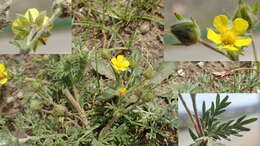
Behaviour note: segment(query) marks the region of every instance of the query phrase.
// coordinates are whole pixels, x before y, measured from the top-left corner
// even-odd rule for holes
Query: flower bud
[[[54,114],[58,116],[62,116],[66,115],[68,111],[66,107],[62,105],[55,105],[53,110]]]
[[[244,19],[248,22],[249,26],[248,29],[252,29],[258,21],[257,14],[256,16],[258,9],[258,3],[256,3],[254,4],[254,8],[250,8],[252,7],[248,4],[244,3],[239,3],[239,7],[236,11],[235,15],[233,19],[239,18],[239,17]]]
[[[198,25],[195,21],[191,19],[188,19],[177,17],[178,15],[175,16],[179,19],[178,20],[175,24],[171,26],[171,31],[181,43],[187,46],[197,43],[200,38],[200,29]]]
[[[153,93],[151,92],[149,92],[145,94],[142,99],[144,102],[148,102],[152,101],[155,97]]]
[[[119,91],[119,95],[121,96],[125,96],[126,95],[127,89],[125,88],[120,88]]]
[[[142,88],[136,88],[135,93],[136,96],[141,97],[143,96],[144,89]]]
[[[154,71],[152,67],[150,65],[144,72],[144,77],[147,79],[151,79],[153,77],[154,73]]]
[[[112,56],[111,50],[105,49],[103,49],[102,52],[101,56],[102,54],[102,58],[106,59],[110,59]]]
[[[30,103],[30,107],[32,110],[37,112],[41,110],[42,106],[42,105],[41,101],[37,100],[38,99],[33,99]]]

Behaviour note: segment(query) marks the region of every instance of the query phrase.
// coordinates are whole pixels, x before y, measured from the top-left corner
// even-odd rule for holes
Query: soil
[[[214,88],[212,87],[208,87],[205,92],[212,92],[216,93],[219,92],[218,88],[220,88],[220,85],[217,85],[219,81],[224,80],[231,81],[232,84],[233,80],[233,77],[234,73],[232,70],[240,68],[252,68],[252,66],[253,62],[232,62],[228,61],[222,62],[221,61],[215,62],[198,62],[200,61],[195,62],[183,61],[185,62],[180,62],[180,65],[179,65],[176,73],[172,76],[169,78],[171,84],[185,84],[189,80],[193,81],[197,79],[203,75],[207,75],[212,78],[213,78],[216,83]],[[254,93],[259,92],[259,87],[255,87],[249,89],[243,92],[250,93]],[[247,71],[240,71],[237,73],[241,74],[245,74],[248,73],[248,69]]]
[[[147,59],[152,63],[156,60],[163,58],[164,47],[163,42],[164,28],[163,24],[150,20],[143,19],[139,19],[132,22],[128,22],[119,30],[117,34],[127,43],[125,44],[121,43],[119,38],[113,38],[112,41],[110,40],[112,36],[111,32],[104,33],[103,30],[98,27],[87,26],[81,25],[83,26],[74,26],[73,31],[73,36],[78,36],[82,39],[86,40],[86,47],[91,50],[96,49],[106,49],[104,43],[105,42],[111,41],[109,48],[122,47],[127,47],[127,45],[130,41],[135,31],[137,32],[133,41],[131,48],[128,48],[129,50],[133,48],[140,48]],[[87,18],[94,22],[98,22],[97,18],[92,16],[88,16],[88,13],[82,8],[87,7],[80,3],[74,7],[80,10],[80,13],[76,12],[75,15],[75,21],[79,23],[83,20]],[[158,10],[153,11],[150,15],[158,19],[164,19],[161,11],[159,10],[163,8],[164,1],[162,0],[161,4],[158,5]],[[112,27],[116,24],[112,18],[107,18],[103,24],[107,27]],[[102,10],[99,6],[92,6]]]

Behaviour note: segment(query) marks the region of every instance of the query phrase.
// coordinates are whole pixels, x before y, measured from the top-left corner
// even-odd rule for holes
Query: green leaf
[[[216,101],[216,105],[219,105],[220,101],[220,96],[221,95],[217,94]]]
[[[28,32],[25,27],[21,26],[17,26],[13,28],[15,29],[22,32]],[[20,34],[20,33],[19,32],[19,34]]]
[[[175,13],[176,18],[179,20],[183,20],[184,18],[184,16],[178,13]]]
[[[45,17],[45,13],[42,12],[36,19],[35,23],[39,26],[43,26],[44,21]]]
[[[242,5],[244,2],[244,0],[239,0],[239,5]]]
[[[7,130],[2,130],[4,131],[0,131],[0,146],[16,145],[17,145],[19,141],[18,140],[20,139],[13,137],[15,136],[12,136],[10,132]]]
[[[34,22],[31,12],[29,11],[28,15],[29,13],[29,21],[30,23],[34,23]]]
[[[226,96],[221,102],[220,104],[222,105],[223,104],[227,102],[228,98],[228,96]]]
[[[255,2],[254,6],[253,7],[253,12],[256,16],[259,9],[259,2]]]
[[[228,102],[228,96],[227,96],[222,100],[220,100],[220,96],[218,94],[216,97],[215,104],[213,101],[210,108],[206,110],[206,106],[204,101],[202,107],[202,118],[201,120],[202,126],[205,131],[205,133],[212,138],[217,139],[219,139],[218,140],[222,138],[227,140],[231,140],[229,137],[232,135],[237,136],[241,136],[239,133],[243,131],[249,131],[250,129],[246,127],[243,126],[245,125],[254,122],[258,119],[256,118],[246,119],[246,115],[240,117],[236,120],[230,120],[225,122],[221,122],[223,121],[217,117],[221,114],[226,111],[225,108],[232,102]]]
[[[191,137],[194,141],[199,137],[197,136],[196,135],[190,128],[188,129]]]
[[[246,118],[246,115],[242,116],[237,120],[237,122],[241,122],[242,120]]]
[[[153,85],[157,85],[159,84],[166,79],[175,72],[177,67],[179,63],[177,62],[168,62],[164,61],[160,63],[159,62],[159,67],[156,69],[157,71],[154,76],[150,81],[150,83],[155,84]]]
[[[115,77],[113,69],[110,64],[110,62],[106,60],[99,56],[99,53],[98,55],[95,51],[91,56],[91,65],[95,71],[96,71],[100,74],[105,76],[110,79],[115,79]]]
[[[140,49],[132,49],[131,51],[131,55],[129,59],[131,65],[131,63],[133,63],[137,66],[138,65],[141,63],[142,55],[142,53]]]
[[[209,138],[208,141],[207,145],[210,146],[224,146],[226,145],[222,144],[211,138]]]
[[[103,143],[97,140],[95,138],[92,143],[92,146],[106,146],[103,144],[101,144]]]
[[[250,131],[250,129],[245,127],[240,127],[236,128],[239,129],[241,131]]]
[[[244,125],[249,124],[256,121],[258,119],[256,118],[253,118],[246,120],[242,122],[241,121],[241,125]]]
[[[22,15],[18,14],[17,13],[17,18],[18,20],[21,24],[21,26],[25,27],[29,25],[30,23],[26,17]]]
[[[215,112],[215,106],[213,101],[211,104],[211,111],[212,115],[216,115],[214,114]]]
[[[206,105],[204,100],[203,102],[202,109],[202,113],[205,114],[206,110]]]
[[[104,93],[97,97],[97,101],[98,100],[102,102],[108,101],[109,100],[113,98],[115,94],[116,90],[109,88],[111,89],[107,89]]]

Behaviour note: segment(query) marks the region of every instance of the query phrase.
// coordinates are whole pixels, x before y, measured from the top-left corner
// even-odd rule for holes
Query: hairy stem
[[[198,129],[200,133],[199,134],[200,138],[202,136],[204,136],[204,132],[202,128],[201,122],[199,118],[197,107],[196,102],[196,94],[191,94],[192,101],[194,113],[195,113],[195,119],[198,126]]]
[[[83,122],[86,127],[90,126],[89,125],[89,122],[86,117],[85,112],[83,108],[81,108],[80,104],[76,101],[68,89],[64,89],[63,92],[63,93],[70,101],[79,114],[80,117],[82,122]]]
[[[109,134],[109,130],[112,126],[118,119],[119,118],[123,115],[126,114],[137,107],[138,106],[144,103],[142,102],[137,102],[127,107],[125,110],[118,114],[114,114],[112,118],[113,119],[110,119],[106,125],[101,131],[100,136],[99,134],[99,139],[103,139],[104,138]]]
[[[260,73],[260,63],[258,58],[257,51],[255,43],[253,36],[253,32],[251,36],[252,42],[252,46],[254,57],[256,64],[256,68],[258,73]]]
[[[197,134],[199,135],[200,132],[199,131],[198,125],[196,123],[189,108],[188,107],[181,94],[179,94],[180,99],[185,109],[188,114],[188,115],[190,118],[193,124]]]
[[[230,59],[227,54],[226,54],[223,52],[212,46],[206,42],[202,40],[197,41],[204,46],[222,55]]]
[[[57,8],[54,12],[51,17],[47,22],[48,23],[44,24],[42,28],[38,31],[33,39],[28,43],[27,42],[27,46],[26,48],[21,50],[22,54],[24,52],[29,52],[25,50],[30,50],[30,49],[32,46],[34,44],[40,39],[42,35],[47,29],[54,21],[62,12],[62,8]]]

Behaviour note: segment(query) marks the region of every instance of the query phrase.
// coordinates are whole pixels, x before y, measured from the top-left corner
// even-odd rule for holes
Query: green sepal
[[[171,31],[176,37],[183,45],[187,45],[188,46],[194,44],[198,42],[200,38],[200,29],[198,25],[194,20],[189,19],[185,19],[183,20],[178,22],[171,26]]]
[[[25,16],[18,14],[17,15],[17,19],[21,24],[23,27],[28,26],[30,24],[28,20]]]
[[[39,16],[36,18],[35,23],[39,26],[43,26],[44,21],[46,14],[45,12],[41,12]]]
[[[29,21],[30,23],[34,23],[32,15],[30,11],[28,12],[29,16]]]

